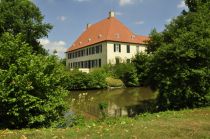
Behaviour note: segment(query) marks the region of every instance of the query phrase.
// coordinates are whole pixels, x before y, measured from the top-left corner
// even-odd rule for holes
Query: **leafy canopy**
[[[63,117],[63,112],[67,109],[63,98],[66,96],[67,92],[64,85],[65,74],[64,68],[56,57],[52,56],[34,55],[31,49],[28,44],[24,42],[24,36],[19,35],[15,36],[8,33],[4,33],[0,38],[0,83],[0,123],[3,123],[4,127],[11,128],[28,128],[47,127],[52,126],[59,120]]]
[[[171,24],[167,25],[164,31],[160,33],[153,31],[151,34],[151,39],[148,43],[149,48],[148,50],[149,54],[148,57],[149,57],[144,70],[149,85],[154,87],[159,90],[158,104],[160,110],[173,109],[179,109],[188,107],[190,108],[202,106],[207,105],[208,102],[207,97],[210,92],[210,44],[210,2],[199,0],[186,0],[187,6],[188,4],[190,10],[188,12],[184,12],[170,23]],[[141,66],[139,69],[142,70]]]
[[[34,53],[41,54],[46,54],[46,52],[39,43],[38,40],[39,39],[43,37],[47,36],[48,32],[52,29],[52,25],[43,22],[44,17],[41,13],[39,9],[32,1],[28,0],[1,0],[0,5],[0,36],[2,36],[5,32],[9,32],[14,35],[16,35],[20,33],[22,34],[25,42],[29,44],[30,48],[32,45],[32,49]]]

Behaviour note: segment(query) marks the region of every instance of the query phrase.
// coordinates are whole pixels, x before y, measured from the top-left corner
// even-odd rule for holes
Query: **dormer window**
[[[102,36],[102,34],[100,34],[99,33],[98,38],[101,38]]]
[[[135,35],[132,35],[131,38],[134,39],[135,37]]]
[[[118,32],[116,35],[115,33],[116,38],[120,38],[120,36]]]

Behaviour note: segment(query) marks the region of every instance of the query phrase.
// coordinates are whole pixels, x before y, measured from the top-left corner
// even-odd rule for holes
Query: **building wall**
[[[102,43],[90,46],[74,51],[72,52],[77,52],[82,50],[86,50],[90,48],[94,47],[98,45],[102,45],[102,53],[95,54],[82,56],[81,57],[73,58],[69,59],[68,53],[66,53],[67,62],[66,64],[68,68],[71,68],[71,64],[76,62],[87,61],[92,60],[101,59],[101,66],[108,64],[116,64],[116,58],[118,58],[120,63],[125,62],[127,62],[127,59],[131,60],[135,55],[138,52],[144,52],[145,50],[145,45],[141,45],[125,43],[111,42],[104,42]],[[121,50],[121,52],[117,52],[119,51],[114,52],[114,45],[120,44]],[[83,68],[79,67],[83,70],[82,71],[88,72],[91,70],[88,68]],[[127,45],[130,45],[130,53],[127,52]]]
[[[119,59],[121,63],[123,62],[127,62],[127,59],[131,59],[130,60],[134,57],[137,52],[145,52],[146,47],[144,46],[146,45],[139,45],[135,44],[123,43],[112,42],[108,42],[107,45],[107,65],[108,63],[112,64],[116,64],[116,58],[120,58]],[[121,52],[114,52],[114,44],[121,44]],[[130,53],[127,53],[127,45],[130,45]]]
[[[76,58],[72,58],[70,59],[68,55],[70,54],[68,53],[66,53],[66,56],[67,60],[66,64],[68,68],[71,68],[71,64],[78,62],[85,61],[93,60],[97,60],[101,59],[101,66],[106,64],[107,63],[106,59],[107,55],[105,54],[107,54],[106,43],[105,42],[101,43],[90,46],[80,49],[77,50],[70,53],[75,53],[82,50],[86,50],[93,47],[100,45],[102,45],[102,53],[93,54],[89,55],[91,54],[83,56],[81,56]],[[83,70],[88,70],[86,69],[85,69]]]

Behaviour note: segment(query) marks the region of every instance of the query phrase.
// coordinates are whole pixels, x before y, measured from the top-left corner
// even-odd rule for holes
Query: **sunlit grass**
[[[140,138],[159,139],[168,138],[179,138],[183,139],[188,138],[210,138],[210,107],[206,108],[203,108],[191,110],[175,111],[170,111],[151,114],[146,113],[146,114],[141,115],[134,118],[123,117],[119,118],[113,118],[107,119],[103,121],[86,121],[85,124],[72,127],[73,128],[57,129],[35,129],[13,130],[0,130],[0,138],[3,139],[27,139],[25,138],[32,139],[46,139],[79,138],[115,138],[113,139],[121,138],[119,139],[127,138],[131,138],[135,139]]]

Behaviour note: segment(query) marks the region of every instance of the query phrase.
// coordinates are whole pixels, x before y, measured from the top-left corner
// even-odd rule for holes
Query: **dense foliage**
[[[138,86],[139,84],[137,75],[137,71],[134,65],[130,63],[119,63],[121,64],[113,65],[107,65],[103,67],[98,69],[94,69],[89,73],[82,72],[77,69],[75,69],[71,71],[68,72],[68,79],[66,79],[67,86],[68,90],[74,90],[93,89],[101,89],[109,87],[121,87],[125,85],[125,86],[129,87]]]
[[[65,79],[64,72],[64,67],[60,65],[59,61],[56,57],[52,56],[34,55],[31,49],[28,44],[24,43],[24,38],[20,35],[15,36],[5,33],[0,38],[0,101],[0,123],[4,125],[4,127],[14,128],[39,127],[46,127],[51,126],[63,116],[63,112],[66,108],[64,98],[67,92],[63,86],[63,80]]]
[[[10,34],[16,35],[20,33],[24,36],[24,41],[28,43],[31,48],[32,45],[32,49],[34,53],[41,54],[46,54],[45,49],[42,48],[38,41],[37,40],[48,35],[49,30],[53,27],[49,24],[43,23],[44,18],[41,13],[39,9],[32,1],[28,0],[1,0],[0,3],[0,37],[3,33],[8,32],[12,33]]]
[[[149,63],[148,65],[150,58],[150,56],[144,53],[137,53],[134,59],[132,59],[132,62],[136,69],[136,71],[138,79],[140,85],[144,85],[144,86],[148,85],[147,81],[149,80],[149,73],[148,75]]]
[[[82,72],[77,69],[75,69],[73,70],[68,72],[67,82],[66,80],[68,90],[75,90],[92,89],[102,89],[107,87],[106,79],[107,75],[105,71],[102,69],[96,69],[93,71],[89,73]]]
[[[202,106],[207,104],[207,96],[210,91],[210,72],[209,68],[210,60],[210,7],[210,2],[202,2],[202,0],[193,0],[195,1],[186,0],[187,4],[191,6],[188,12],[185,11],[168,25],[164,31],[158,34],[157,32],[153,33],[150,41],[149,42],[149,47],[154,46],[156,47],[149,50],[149,59],[146,63],[146,70],[142,70],[144,67],[144,65],[137,69],[145,72],[148,84],[154,87],[159,90],[159,95],[158,100],[159,110],[173,109],[177,109],[189,107],[190,108]],[[137,54],[136,61],[139,61]],[[194,8],[193,5],[197,5]]]
[[[104,68],[105,70],[109,75],[114,77],[118,79],[121,79],[125,85],[126,86],[128,87],[137,86],[139,85],[138,78],[137,71],[135,67],[132,63],[118,63],[120,64],[113,65],[109,64],[111,65],[106,65]]]

